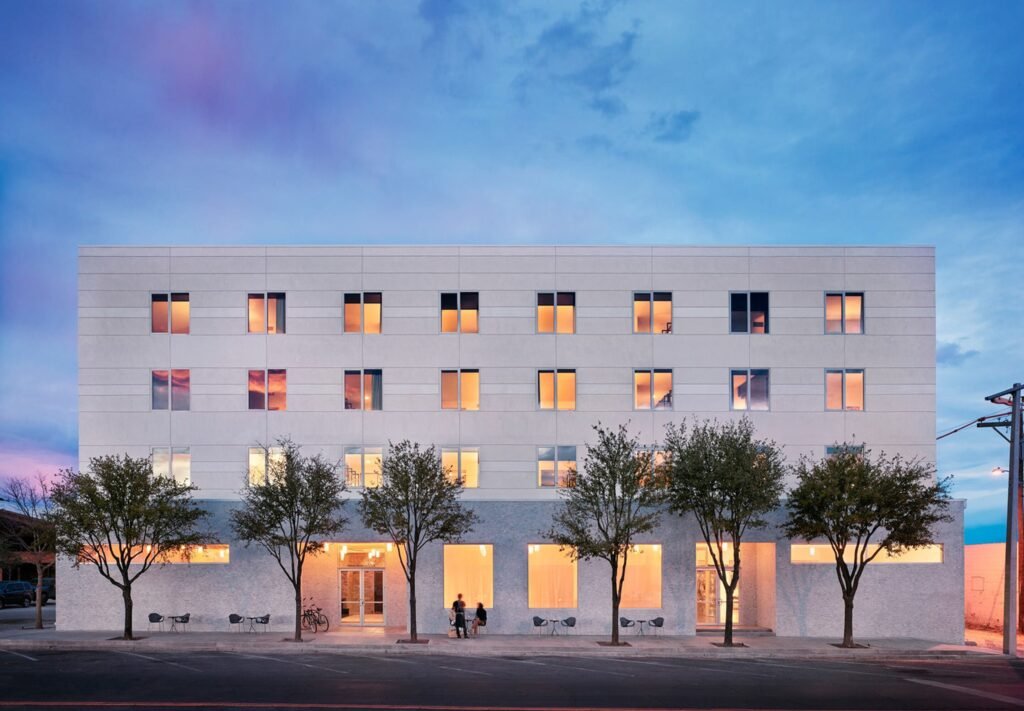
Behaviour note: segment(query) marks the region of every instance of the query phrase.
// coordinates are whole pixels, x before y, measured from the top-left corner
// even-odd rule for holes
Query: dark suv
[[[35,586],[27,582],[21,581],[8,581],[6,582],[0,582],[0,608],[10,605],[18,605],[25,607],[34,603],[35,597]],[[48,598],[44,589],[42,601],[45,606]]]

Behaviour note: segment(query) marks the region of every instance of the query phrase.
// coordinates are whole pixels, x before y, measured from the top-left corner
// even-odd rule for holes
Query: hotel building
[[[392,545],[360,525],[355,504],[362,486],[374,486],[389,441],[405,439],[438,446],[465,486],[463,500],[479,514],[480,524],[459,545],[433,545],[424,552],[417,577],[420,631],[445,632],[451,600],[461,592],[472,609],[479,600],[489,609],[489,634],[528,633],[534,617],[577,620],[575,632],[607,635],[611,622],[608,566],[600,561],[574,563],[544,538],[569,467],[582,466],[595,424],[628,426],[656,451],[666,424],[689,417],[750,418],[760,434],[777,440],[790,461],[803,454],[821,458],[835,442],[863,442],[868,448],[935,461],[935,273],[932,247],[837,247],[283,246],[279,247],[81,247],[79,254],[79,466],[94,456],[119,452],[153,458],[155,469],[192,484],[218,538],[189,564],[175,563],[147,572],[135,586],[136,627],[152,612],[191,615],[193,629],[228,630],[228,614],[272,614],[271,625],[286,630],[293,625],[292,591],[272,558],[231,538],[228,516],[246,479],[257,484],[266,474],[265,445],[284,437],[336,461],[349,486],[348,527],[306,569],[303,588],[330,617],[332,630],[407,625],[406,583]],[[963,633],[963,502],[953,503],[953,522],[937,528],[938,545],[869,565],[857,597],[855,632],[858,637],[909,636],[959,642]],[[837,636],[842,632],[842,602],[828,547],[782,538],[780,510],[768,528],[752,531],[745,542],[736,623],[784,635]],[[724,623],[724,596],[692,519],[668,514],[630,557],[621,615],[634,619],[665,618],[664,633],[688,635]],[[74,569],[65,560],[57,567],[62,596],[56,619],[60,629],[117,629],[123,616],[119,592],[89,567]]]

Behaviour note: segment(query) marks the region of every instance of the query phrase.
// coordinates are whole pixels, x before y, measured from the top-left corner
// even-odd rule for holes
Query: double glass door
[[[719,625],[725,623],[726,611],[726,601],[725,588],[719,578],[715,568],[699,567],[696,572],[697,625]],[[734,596],[733,619],[734,624],[738,623],[739,614],[740,589],[738,585]]]
[[[340,594],[341,624],[367,626],[384,624],[384,569],[353,568],[339,570],[340,580]]]

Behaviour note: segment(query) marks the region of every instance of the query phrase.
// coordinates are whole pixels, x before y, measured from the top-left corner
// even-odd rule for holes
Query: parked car
[[[0,607],[4,607],[8,605],[19,605],[26,607],[34,603],[36,590],[35,586],[27,582],[21,581],[9,581],[5,582],[0,582]],[[44,588],[42,601],[45,606],[48,599],[47,593]]]
[[[48,600],[56,600],[56,589],[55,578],[49,577],[51,578],[43,578],[43,590],[45,595]]]

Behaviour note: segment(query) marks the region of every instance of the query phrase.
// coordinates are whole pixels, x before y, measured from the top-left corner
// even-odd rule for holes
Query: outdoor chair
[[[628,628],[635,627],[635,620],[623,617],[620,617],[620,628]]]
[[[148,616],[148,629],[151,629],[154,624],[158,625],[159,630],[163,631],[164,616],[152,611]]]
[[[533,628],[539,632],[542,632],[542,628],[548,625],[548,620],[535,615],[533,618]]]
[[[576,618],[572,616],[561,620],[560,622],[566,633],[569,633],[576,625]]]
[[[258,617],[253,620],[254,624],[262,626],[264,633],[269,629],[270,614],[263,615],[265,616]]]
[[[190,620],[190,613],[185,613],[187,614],[176,616],[171,616],[171,632],[176,631],[178,626],[181,625],[183,631],[187,630],[187,625]]]
[[[658,630],[663,629],[665,621],[663,617],[658,617],[653,619],[649,620],[649,625],[652,633],[657,634]]]
[[[243,631],[242,625],[243,625],[245,618],[242,616],[237,614],[231,613],[229,616],[229,623],[232,627],[236,627],[239,632]]]

